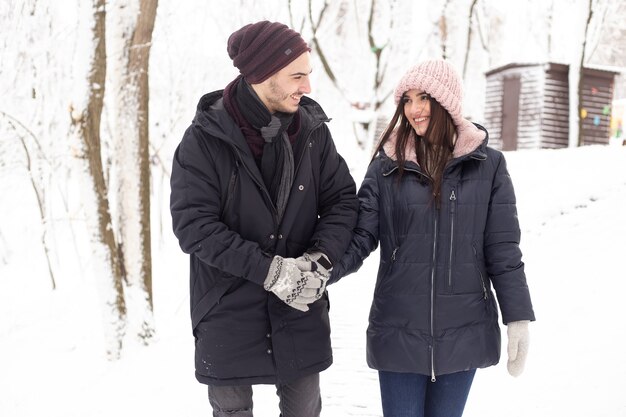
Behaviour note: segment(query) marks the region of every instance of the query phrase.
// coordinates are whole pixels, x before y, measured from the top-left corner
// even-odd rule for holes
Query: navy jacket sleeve
[[[220,188],[217,182],[216,162],[213,158],[206,144],[202,145],[203,135],[193,125],[186,132],[181,143],[175,152],[171,177],[171,186],[170,207],[174,232],[178,239],[181,249],[186,253],[194,255],[207,264],[236,277],[244,278],[262,285],[266,277],[272,259],[264,253],[256,242],[245,240],[237,233],[229,229],[220,219]]]
[[[484,239],[484,247],[487,272],[493,284],[499,303],[504,323],[522,320],[535,320],[529,291],[526,280],[520,247],[520,229],[517,214],[516,199],[512,182],[506,167],[506,162],[501,152],[494,153],[495,157],[493,161],[496,167],[492,188]]]
[[[334,283],[344,276],[357,271],[362,266],[363,262],[369,255],[373,251],[377,248],[379,240],[379,188],[377,176],[380,171],[379,164],[375,160],[368,168],[367,172],[358,193],[358,196],[360,205],[357,224],[349,247],[339,263],[333,270],[331,276],[330,283]]]

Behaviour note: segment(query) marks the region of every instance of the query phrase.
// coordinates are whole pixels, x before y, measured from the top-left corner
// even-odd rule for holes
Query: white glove
[[[528,328],[529,320],[522,320],[508,323],[507,327],[508,343],[507,351],[508,355],[507,369],[510,375],[516,377],[521,375],[524,369],[529,347],[529,332]]]
[[[264,282],[264,288],[268,291],[272,292],[288,305],[303,312],[308,311],[308,304],[318,300],[323,292],[319,290],[324,287],[325,282],[318,273],[305,270],[310,267],[310,262],[304,262],[291,258],[283,258],[279,256],[275,256],[271,262],[267,277]]]

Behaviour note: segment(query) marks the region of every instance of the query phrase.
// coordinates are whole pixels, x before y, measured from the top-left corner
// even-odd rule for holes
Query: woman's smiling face
[[[415,131],[418,136],[423,136],[425,133],[430,121],[430,96],[426,93],[422,91],[414,89],[411,89],[404,93],[402,100],[404,104],[404,114]]]

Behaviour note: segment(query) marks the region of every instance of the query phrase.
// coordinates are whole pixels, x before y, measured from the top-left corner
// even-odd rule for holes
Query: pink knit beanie
[[[399,83],[394,92],[395,103],[398,104],[403,94],[407,91],[413,89],[420,90],[428,94],[437,101],[440,105],[446,109],[451,116],[455,125],[460,126],[463,120],[461,107],[462,97],[462,88],[459,76],[451,65],[447,62],[443,60],[429,60],[421,63],[408,70]]]

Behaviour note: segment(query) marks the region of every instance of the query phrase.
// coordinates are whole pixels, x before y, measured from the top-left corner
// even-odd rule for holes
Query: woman
[[[380,263],[367,330],[367,359],[369,367],[378,370],[384,416],[408,416],[447,417],[461,416],[476,369],[498,364],[500,354],[500,330],[494,289],[509,339],[509,372],[516,377],[522,372],[528,347],[528,322],[535,320],[519,247],[520,234],[514,191],[502,153],[487,147],[487,130],[462,118],[461,105],[461,84],[458,76],[447,61],[425,61],[410,69],[403,77],[395,90],[396,111],[382,138],[359,191],[360,207],[358,224],[349,250],[334,269],[331,282],[357,270],[368,255],[380,244]]]

